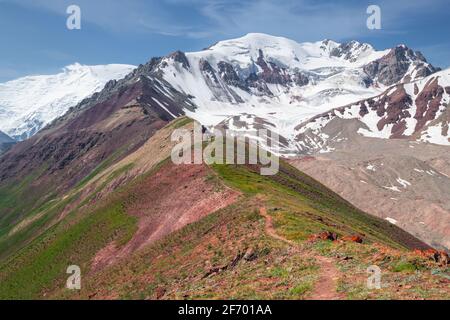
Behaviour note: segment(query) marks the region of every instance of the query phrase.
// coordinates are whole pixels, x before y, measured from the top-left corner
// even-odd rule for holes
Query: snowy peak
[[[134,69],[134,66],[117,64],[93,66],[87,66],[76,63],[63,68],[62,72],[54,75],[27,76],[19,79],[0,84],[0,129],[17,140],[27,139],[53,120],[65,114],[69,108],[74,106],[82,100],[103,88],[108,81],[122,78]]]

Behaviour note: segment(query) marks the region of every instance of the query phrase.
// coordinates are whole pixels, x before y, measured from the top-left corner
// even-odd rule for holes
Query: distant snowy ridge
[[[296,137],[296,128],[299,124],[334,108],[379,95],[394,84],[417,80],[439,71],[428,63],[420,52],[415,52],[403,45],[377,52],[371,45],[353,41],[343,44],[328,40],[311,43],[300,43],[281,37],[252,33],[238,39],[222,41],[202,51],[186,53],[176,52],[164,58],[156,65],[152,65],[152,77],[160,77],[174,89],[191,97],[196,107],[195,111],[185,110],[188,115],[206,125],[222,124],[232,128],[253,130],[255,126],[264,126],[277,132],[287,140],[285,151],[295,153],[299,148],[294,141]]]
[[[122,78],[132,71],[135,67],[130,65],[114,64],[109,65],[87,66],[76,63],[64,68],[61,73],[50,75],[27,76],[19,79],[0,84],[0,129],[16,140],[24,140],[35,134],[46,125],[55,119],[65,114],[69,108],[74,106],[82,100],[101,90],[108,81]]]

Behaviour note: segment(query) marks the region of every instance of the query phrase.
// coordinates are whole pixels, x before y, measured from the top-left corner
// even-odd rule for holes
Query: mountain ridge
[[[115,64],[96,66],[87,66],[77,63],[64,67],[60,73],[52,75],[27,76],[0,84],[0,129],[17,140],[24,140],[35,134],[53,120],[63,115],[72,107],[85,98],[102,89],[108,80],[122,78],[132,70],[135,66]]]

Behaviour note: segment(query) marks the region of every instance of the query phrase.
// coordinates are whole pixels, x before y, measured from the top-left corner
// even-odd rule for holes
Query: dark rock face
[[[406,92],[402,86],[397,88],[395,92],[388,96],[383,97],[376,105],[377,113],[381,118],[377,125],[379,130],[383,130],[385,126],[391,124],[393,125],[391,138],[398,138],[402,137],[404,132],[407,128],[405,119],[411,117],[411,115],[408,110],[412,104],[412,99]]]
[[[407,73],[411,65],[414,64],[417,71],[417,77],[425,77],[439,70],[430,65],[427,65],[427,61],[420,52],[416,52],[402,45],[393,49],[385,56],[364,66],[364,70],[372,79],[376,79],[381,83],[388,86],[397,83],[403,79]],[[409,81],[414,79],[405,79]]]
[[[286,68],[279,66],[275,63],[266,59],[262,50],[259,50],[259,55],[257,60],[255,63],[255,69],[260,69],[260,72],[251,72],[245,79],[241,79],[234,69],[232,65],[224,62],[219,63],[218,66],[221,77],[229,84],[250,92],[250,88],[256,89],[256,93],[268,96],[273,96],[273,93],[269,89],[268,84],[277,84],[285,87],[296,86],[307,86],[310,82],[308,75],[298,70],[290,71]]]
[[[174,61],[179,62],[182,66],[184,68],[187,70],[190,68],[190,64],[184,52],[178,51],[175,52],[169,55],[169,58],[172,58]]]
[[[214,95],[214,99],[218,101],[228,102],[235,103],[242,103],[244,102],[240,96],[231,88],[227,86],[227,81],[223,81],[221,77],[217,73],[208,61],[202,58],[199,63],[199,67],[204,79],[208,86],[211,90]],[[232,72],[230,76],[233,76]],[[230,70],[227,71],[230,72]]]
[[[207,60],[201,59],[199,63],[199,65],[200,69],[205,76],[209,78],[210,81],[217,85],[219,82],[217,78],[214,70],[210,64]]]
[[[359,114],[362,118],[363,117],[369,113],[369,111],[365,103],[363,102],[360,103],[360,109]]]
[[[268,87],[266,82],[264,80],[260,79],[258,75],[255,73],[251,73],[245,81],[247,86],[250,88],[255,88],[259,94],[260,93],[262,95],[273,96],[273,94]]]
[[[335,48],[330,52],[330,56],[335,57],[343,58],[351,62],[355,62],[358,56],[354,56],[354,52],[357,51],[363,51],[370,48],[367,44],[362,44],[356,41],[349,41],[351,42],[341,44],[339,47]]]
[[[448,94],[450,94],[450,86],[446,87],[445,88],[445,92]]]
[[[241,88],[241,89],[248,90],[248,89],[245,85],[245,83],[238,75],[231,64],[222,61],[217,64],[220,77],[222,78],[227,85],[229,85]]]

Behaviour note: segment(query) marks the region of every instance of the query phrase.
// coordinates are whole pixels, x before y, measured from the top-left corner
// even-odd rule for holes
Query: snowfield
[[[306,144],[313,145],[321,152],[329,152],[334,150],[321,142],[328,137],[323,137],[309,141],[296,141],[297,136],[312,127],[325,126],[329,121],[311,123],[309,127],[297,130],[298,126],[316,116],[335,108],[380,95],[387,90],[395,90],[369,77],[365,70],[367,65],[390,54],[391,50],[376,51],[372,46],[354,41],[344,44],[328,40],[311,43],[298,43],[289,39],[262,34],[252,33],[238,39],[222,41],[202,51],[185,53],[186,61],[177,61],[171,56],[165,57],[159,71],[163,74],[163,78],[177,90],[193,97],[192,101],[197,107],[196,112],[186,111],[187,115],[208,126],[214,126],[224,122],[231,126],[232,118],[241,115],[245,115],[246,128],[251,129],[254,122],[249,118],[259,118],[272,125],[274,130],[289,141],[289,147],[285,149],[286,154],[304,150]],[[291,82],[279,83],[264,80],[260,88],[239,86],[227,83],[225,74],[220,70],[219,65],[224,63],[230,66],[240,80],[247,79],[252,75],[264,75],[273,72],[291,80],[294,75],[302,74],[309,79],[308,84],[300,85]],[[382,130],[378,130],[379,116],[372,110],[363,118],[359,116],[359,106],[355,105],[353,109],[348,109],[342,114],[335,114],[343,119],[359,118],[367,126],[359,130],[360,135],[385,139],[390,138],[393,125],[386,125]],[[407,50],[407,57],[410,65],[403,78],[420,79],[417,73],[417,63]],[[407,122],[407,135],[414,131],[415,121],[412,116]],[[406,50],[406,46],[402,45],[397,47]],[[410,85],[407,90],[414,90]],[[424,81],[419,86],[425,86]],[[433,143],[439,140],[431,139]]]

